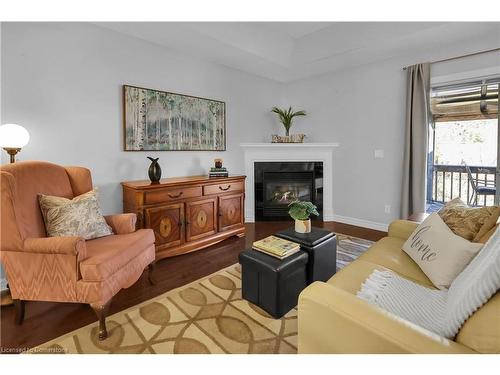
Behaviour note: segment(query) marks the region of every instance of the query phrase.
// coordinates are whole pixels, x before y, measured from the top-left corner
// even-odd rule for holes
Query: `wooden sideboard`
[[[154,184],[147,180],[122,182],[123,194],[123,212],[137,213],[137,228],[150,228],[154,230],[156,245],[156,260],[202,249],[232,236],[245,236],[244,217],[245,176],[233,176],[225,178],[210,178],[206,176],[183,177],[162,179],[159,183]]]

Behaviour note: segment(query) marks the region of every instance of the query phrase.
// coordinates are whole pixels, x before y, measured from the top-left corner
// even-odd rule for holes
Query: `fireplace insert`
[[[323,204],[323,162],[256,162],[254,166],[255,176],[255,221],[276,220],[292,220],[288,215],[288,204],[296,200],[310,201],[318,207],[319,217],[312,217],[313,221],[317,219],[322,220]]]

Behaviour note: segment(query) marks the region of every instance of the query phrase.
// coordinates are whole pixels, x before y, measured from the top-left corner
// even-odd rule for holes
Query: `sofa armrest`
[[[29,238],[24,241],[24,251],[27,252],[43,254],[53,254],[74,255],[83,260],[86,256],[86,247],[85,240],[80,237],[46,237],[44,238]]]
[[[389,225],[388,234],[389,237],[394,237],[402,239],[407,240],[412,233],[418,226],[419,224],[415,222],[406,220],[395,220]]]
[[[111,215],[104,216],[107,223],[112,229],[115,234],[126,234],[135,232],[136,228],[136,224],[137,218],[136,214],[132,213],[127,213],[123,214],[119,214]]]
[[[354,295],[327,283],[315,282],[302,291],[299,297],[298,308],[298,353],[430,353],[476,353],[472,349],[437,335],[370,304]]]

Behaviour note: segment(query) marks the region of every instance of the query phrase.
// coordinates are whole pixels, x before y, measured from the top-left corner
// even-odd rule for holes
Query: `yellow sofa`
[[[409,256],[400,249],[418,224],[410,221],[398,220],[390,224],[388,236],[375,243],[363,255],[340,271],[326,282],[316,282],[307,287],[299,296],[298,309],[298,353],[486,353],[500,353],[500,291],[467,320],[454,340],[448,340],[385,311],[358,298],[356,294],[364,280],[375,270],[391,270],[406,278],[432,288],[431,282]]]

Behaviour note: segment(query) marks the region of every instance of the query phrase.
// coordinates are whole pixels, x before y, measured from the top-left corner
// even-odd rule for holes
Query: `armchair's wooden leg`
[[[148,267],[148,279],[151,285],[156,285],[156,279],[154,274],[156,267],[156,262],[152,262]]]
[[[25,301],[23,300],[17,299],[13,299],[14,309],[15,307],[15,312],[14,319],[16,324],[20,325],[22,324],[24,320],[25,310]]]
[[[106,303],[107,304],[101,305],[97,305],[91,304],[90,306],[92,307],[96,314],[99,322],[99,340],[105,340],[108,336],[108,334],[106,326],[106,317],[108,314],[109,308],[111,301],[111,300]]]

